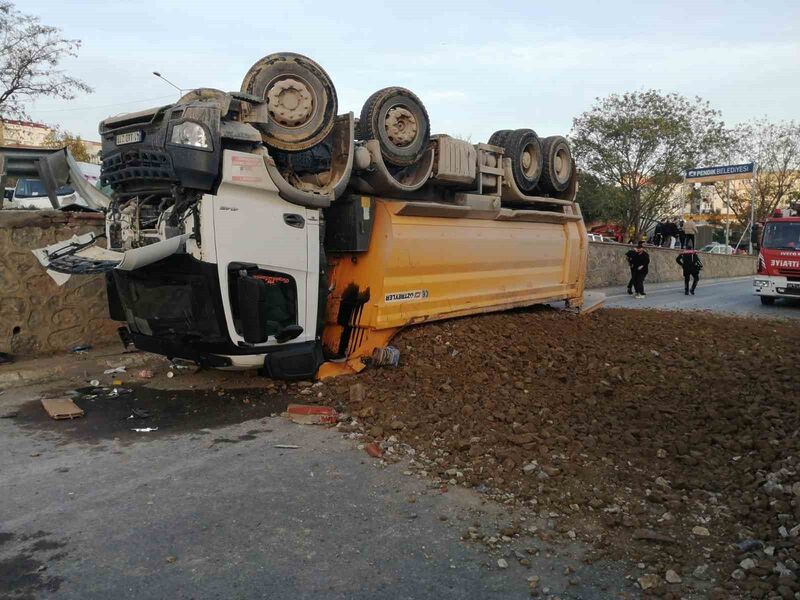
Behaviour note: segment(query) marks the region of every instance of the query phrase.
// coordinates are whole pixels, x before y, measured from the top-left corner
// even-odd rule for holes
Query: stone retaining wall
[[[625,254],[632,246],[621,244],[612,244],[590,241],[586,288],[601,288],[628,284],[630,273]],[[704,253],[700,253],[704,267],[700,276],[704,278],[725,278],[752,275],[756,272],[756,259],[751,256],[732,256]],[[647,247],[647,251],[650,257],[650,263],[647,282],[654,283],[672,281],[681,281],[683,277],[682,269],[675,261],[680,249],[654,248]]]
[[[101,344],[115,342],[117,324],[107,318],[107,303],[103,276],[76,276],[60,287],[46,274],[30,251],[78,234],[103,230],[103,217],[99,214],[52,211],[19,211],[1,210],[0,215],[0,351],[22,356],[63,352],[80,343]],[[625,245],[590,243],[587,279],[587,289],[627,284],[629,273],[624,254],[630,248]],[[755,272],[755,259],[748,257],[703,254],[704,267],[703,278],[749,276]],[[650,248],[651,261],[648,282],[682,280],[682,273],[675,260],[679,250]]]
[[[23,211],[1,210],[0,215],[0,351],[20,356],[63,352],[79,343],[103,344],[117,340],[117,324],[107,318],[107,302],[103,276],[88,276],[72,277],[64,286],[58,286],[48,275],[30,251],[78,234],[103,231],[104,223],[103,216],[95,213],[69,213],[58,211]]]

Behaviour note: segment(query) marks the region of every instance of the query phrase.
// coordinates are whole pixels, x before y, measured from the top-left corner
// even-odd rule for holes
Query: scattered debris
[[[103,371],[105,375],[121,373],[126,373],[127,367],[125,366],[120,366],[118,367],[110,368]]]
[[[65,398],[52,398],[41,400],[42,405],[50,417],[57,420],[78,418],[84,416],[84,411],[74,403],[71,399]]]
[[[677,584],[682,582],[681,578],[677,572],[671,569],[666,571],[665,577],[666,581],[671,584]]]
[[[705,527],[700,526],[696,526],[692,528],[692,534],[697,536],[706,537],[710,535],[710,534],[709,530]]]
[[[158,430],[158,427],[147,427],[145,428],[132,428],[131,431],[143,433],[153,432]]]
[[[737,548],[740,552],[747,552],[761,549],[764,545],[762,541],[753,539],[748,539],[739,542],[736,544]]]
[[[298,449],[301,447],[297,445],[283,444],[277,444],[273,446],[273,448],[280,449]]]
[[[101,382],[99,380],[95,379],[94,379],[89,382],[91,387],[99,387]]]
[[[661,584],[661,579],[659,575],[655,574],[647,574],[638,578],[637,581],[642,590],[645,590],[657,587]]]
[[[154,375],[153,371],[148,369],[143,369],[138,372],[137,376],[142,379],[151,379],[155,376]]]
[[[372,364],[377,367],[387,366],[390,367],[396,367],[399,365],[400,357],[400,351],[396,347],[390,346],[375,348],[372,354]]]
[[[508,562],[503,558],[501,558],[497,560],[497,565],[499,568],[504,569],[508,568]]]
[[[326,406],[293,404],[289,404],[286,411],[282,416],[288,418],[294,422],[300,424],[312,425],[321,424],[335,424],[338,419],[338,414],[334,408]]]
[[[379,445],[374,442],[372,442],[365,445],[364,449],[371,457],[379,459],[383,457],[383,453]]]
[[[145,409],[135,408],[131,408],[131,414],[127,419],[145,419],[150,417],[151,413]]]
[[[81,344],[74,346],[70,349],[70,353],[82,354],[87,352],[92,349],[93,346],[90,344]]]

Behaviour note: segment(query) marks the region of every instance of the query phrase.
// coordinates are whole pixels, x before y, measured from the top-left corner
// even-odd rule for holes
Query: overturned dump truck
[[[337,94],[328,74],[315,62],[299,54],[281,53],[264,57],[249,70],[238,93],[198,88],[171,104],[102,121],[102,183],[114,190],[110,199],[90,189],[86,191],[106,212],[105,248],[90,234],[36,251],[41,262],[58,281],[75,274],[106,273],[111,318],[126,323],[119,333],[140,349],[219,368],[259,368],[273,378],[306,378],[358,371],[403,327],[428,321],[557,301],[576,307],[582,305],[588,240],[576,196],[576,170],[565,138],[557,136],[540,139],[532,129],[496,131],[486,143],[474,144],[445,135],[432,135],[424,102],[401,86],[379,90],[367,99],[359,116],[338,113]],[[71,178],[71,157],[62,153],[41,161],[41,177],[51,187]]]

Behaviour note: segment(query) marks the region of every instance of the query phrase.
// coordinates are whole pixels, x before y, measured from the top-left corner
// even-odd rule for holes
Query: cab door
[[[224,311],[229,333],[233,342],[238,345],[259,347],[278,344],[271,334],[267,340],[259,343],[246,342],[238,316],[240,307],[232,305],[237,296],[235,279],[243,272],[275,287],[266,298],[282,326],[291,320],[302,328],[302,333],[291,341],[299,342],[315,339],[315,323],[308,320],[308,289],[316,290],[316,274],[309,271],[309,235],[318,236],[317,211],[289,203],[278,196],[277,190],[268,175],[261,156],[225,150],[223,161],[223,179],[216,196],[204,197],[203,218],[212,217],[215,251]],[[279,300],[283,306],[274,306]],[[287,319],[285,314],[287,310],[291,313]],[[208,207],[213,214],[208,216]]]

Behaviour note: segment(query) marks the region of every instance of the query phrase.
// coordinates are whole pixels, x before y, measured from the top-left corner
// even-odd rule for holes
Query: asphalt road
[[[762,305],[758,296],[753,294],[752,277],[706,280],[701,279],[694,296],[684,295],[683,281],[648,285],[645,281],[646,298],[638,299],[628,295],[623,286],[598,290],[606,294],[605,306],[627,308],[650,308],[674,310],[695,310],[744,315],[755,317],[778,318],[800,318],[800,300],[791,300],[781,299],[771,306]]]
[[[527,577],[537,574],[550,593],[542,597],[583,598],[638,597],[637,589],[624,576],[637,573],[634,565],[581,563],[582,545],[572,542],[544,542],[527,533],[491,553],[478,543],[460,540],[470,525],[493,534],[520,517],[547,530],[557,527],[557,516],[515,513],[464,488],[443,489],[428,477],[412,475],[403,463],[384,466],[334,429],[297,425],[271,413],[275,406],[259,403],[259,390],[246,390],[249,395],[200,398],[199,390],[213,388],[213,375],[201,374],[169,380],[195,389],[170,393],[146,406],[156,412],[146,423],[160,428],[150,433],[134,433],[126,416],[143,391],[105,401],[81,401],[87,416],[70,422],[49,420],[38,401],[43,389],[9,388],[0,399],[0,455],[0,598],[77,600],[136,599],[416,599],[529,599]],[[276,449],[277,444],[295,444],[296,449]],[[509,568],[498,568],[500,557],[506,557]],[[530,560],[530,567],[517,563],[521,555]]]

